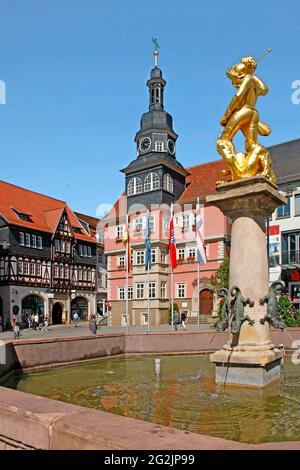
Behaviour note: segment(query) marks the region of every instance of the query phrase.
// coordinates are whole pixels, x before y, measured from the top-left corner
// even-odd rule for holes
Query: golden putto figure
[[[220,122],[224,128],[221,133],[217,141],[216,146],[219,153],[226,162],[228,167],[226,173],[231,175],[232,181],[237,180],[258,175],[262,175],[268,178],[275,185],[277,181],[273,169],[272,161],[268,150],[258,143],[258,134],[262,136],[266,136],[270,134],[271,130],[270,126],[260,121],[258,112],[255,107],[258,97],[268,94],[268,89],[264,83],[254,74],[257,66],[257,61],[252,57],[243,57],[241,62],[232,66],[227,72],[228,77],[237,91]],[[245,138],[245,145],[246,153],[236,152],[233,142],[233,138],[240,129]]]

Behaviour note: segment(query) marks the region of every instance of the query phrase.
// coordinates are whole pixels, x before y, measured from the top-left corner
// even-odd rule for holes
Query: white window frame
[[[151,251],[151,264],[155,264],[157,261],[157,250],[156,248],[152,248]]]
[[[145,283],[136,283],[136,298],[139,299],[144,299],[145,297]]]
[[[42,249],[43,248],[42,237],[43,236],[37,236],[37,247],[38,249]]]
[[[125,300],[126,298],[125,287],[121,286],[119,287],[118,288],[118,300]]]
[[[160,189],[161,186],[160,177],[157,173],[154,172],[150,172],[146,177],[144,181],[144,192],[147,192],[155,190]]]
[[[123,255],[119,256],[118,257],[118,267],[125,267],[125,256]]]
[[[144,217],[139,217],[137,218],[136,218],[134,222],[135,226],[135,231],[140,232],[143,230],[144,226]]]
[[[165,250],[161,250],[160,257],[161,255],[161,263],[162,263],[166,264],[167,262],[167,251]]]
[[[37,262],[36,267],[36,275],[37,277],[41,277],[42,275],[42,264],[39,262]]]
[[[140,266],[145,264],[145,251],[143,250],[139,250],[137,251],[136,252],[136,264]]]
[[[178,248],[177,251],[177,259],[180,260],[184,260],[185,258],[185,248]]]
[[[163,189],[173,194],[174,192],[174,182],[172,176],[168,173],[167,172],[164,176],[163,183]]]
[[[24,232],[20,232],[19,235],[19,242],[20,246],[25,246],[25,237]]]
[[[128,300],[132,300],[133,298],[133,286],[128,286]]]
[[[155,151],[158,152],[164,152],[164,142],[162,141],[156,141],[155,144]]]
[[[148,325],[149,320],[148,315],[148,313],[143,313],[141,314],[142,318],[142,322],[140,322],[144,325]]]
[[[131,196],[142,193],[143,191],[143,183],[140,177],[134,177],[129,180],[127,188],[127,195],[130,196]]]
[[[186,284],[184,283],[177,283],[176,287],[177,293],[177,298],[184,299],[182,298],[186,298]]]
[[[160,290],[161,297],[162,299],[166,299],[167,297],[167,283],[166,281],[162,281],[161,283]]]
[[[117,239],[123,239],[124,233],[124,225],[117,225],[116,229],[117,233]]]
[[[32,244],[31,243],[32,248],[37,248],[37,239],[36,235],[32,234],[31,237],[31,242]]]
[[[149,283],[149,298],[152,299],[156,298],[156,282],[153,282],[153,281]]]
[[[26,247],[30,247],[31,245],[31,239],[30,234],[26,233],[25,234],[25,245]]]

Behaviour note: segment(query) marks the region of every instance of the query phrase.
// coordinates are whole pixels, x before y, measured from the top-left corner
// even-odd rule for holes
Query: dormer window
[[[160,188],[160,178],[158,174],[156,173],[151,173],[147,175],[144,182],[144,191],[150,191],[155,190]]]
[[[82,228],[77,226],[73,226],[72,228],[74,233],[77,233],[82,234]]]
[[[127,195],[130,196],[142,193],[143,189],[143,186],[141,178],[135,177],[129,181],[127,189]]]
[[[13,210],[19,219],[25,221],[32,222],[32,218],[31,220],[32,215],[30,214],[28,214],[24,212],[22,212],[14,208],[13,209]]]
[[[157,141],[155,144],[155,151],[159,152],[163,152],[164,150],[164,143],[161,141]]]

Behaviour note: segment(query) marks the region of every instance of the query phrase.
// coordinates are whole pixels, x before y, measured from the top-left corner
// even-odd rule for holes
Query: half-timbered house
[[[3,318],[3,324],[9,322],[13,313],[18,314],[18,321],[32,313],[43,313],[49,315],[50,322],[57,324],[70,321],[72,313],[76,310],[82,318],[96,311],[96,290],[97,242],[95,234],[89,228],[89,224],[79,219],[64,201],[59,200],[4,182],[0,180],[0,314]]]

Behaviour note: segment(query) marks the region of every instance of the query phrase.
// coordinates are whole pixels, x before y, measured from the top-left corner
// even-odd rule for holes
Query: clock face
[[[173,155],[175,152],[175,142],[174,144],[173,140],[169,139],[168,142],[168,148],[169,152]]]
[[[141,140],[140,145],[140,150],[144,152],[148,150],[150,148],[151,144],[151,139],[149,137],[145,137]]]

